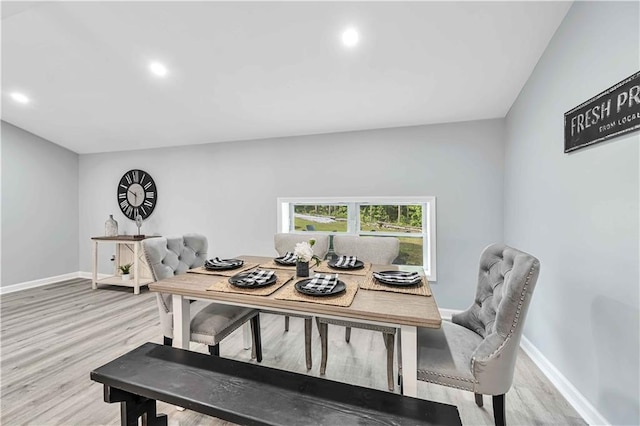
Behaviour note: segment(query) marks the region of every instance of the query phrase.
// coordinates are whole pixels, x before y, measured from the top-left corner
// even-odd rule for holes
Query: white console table
[[[92,288],[97,289],[99,284],[104,284],[133,287],[135,294],[140,294],[140,286],[145,286],[153,281],[150,270],[143,255],[142,245],[142,241],[147,238],[154,238],[151,236],[122,235],[113,237],[100,236],[91,238],[93,245],[93,267]],[[98,279],[98,248],[100,243],[114,243],[116,247],[114,269],[114,275],[105,278]],[[132,263],[132,278],[129,280],[123,280],[118,267],[128,263]]]

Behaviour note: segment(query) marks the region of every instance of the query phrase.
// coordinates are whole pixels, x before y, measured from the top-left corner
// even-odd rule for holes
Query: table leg
[[[403,325],[400,330],[401,336],[402,381],[403,385],[403,394],[407,396],[416,397],[417,395],[417,328],[414,326],[407,326]]]
[[[242,327],[243,341],[243,346],[245,350],[246,350],[250,349],[252,344],[251,341],[251,331],[249,322],[245,322]]]
[[[93,245],[93,263],[92,284],[92,289],[97,289],[97,283],[98,255],[98,242],[94,240]]]
[[[139,268],[139,261],[138,263],[139,249],[140,243],[135,241],[134,246],[134,257],[133,261],[134,275],[134,294],[136,295],[140,293],[140,289]]]
[[[172,295],[173,317],[173,346],[178,348],[189,349],[190,333],[190,304],[188,299],[180,295],[176,295]]]

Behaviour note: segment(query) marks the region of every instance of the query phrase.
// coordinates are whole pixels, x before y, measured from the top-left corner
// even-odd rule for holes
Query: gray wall
[[[438,281],[434,288],[440,307],[462,309],[472,302],[479,253],[484,246],[503,239],[503,120],[483,121],[240,142],[80,156],[80,266],[83,271],[91,270],[90,236],[103,235],[105,219],[112,213],[122,229],[134,234],[136,225],[121,214],[116,202],[116,186],[123,173],[134,167],[149,172],[157,182],[159,197],[156,209],[143,226],[143,233],[168,235],[199,231],[209,238],[209,255],[230,256],[244,254],[274,255],[273,235],[277,228],[276,198],[290,196],[417,196],[432,195],[437,197],[437,259]],[[109,272],[106,249],[101,271]]]
[[[1,125],[2,137],[2,267],[1,285],[5,286],[79,271],[78,236],[79,205],[78,200],[78,173],[79,159],[77,154],[3,121]]]
[[[541,259],[541,273],[525,328],[525,335],[611,424],[640,424],[638,395],[639,383],[639,300],[639,132],[567,154],[563,154],[563,113],[637,71],[639,67],[639,2],[576,2],[569,11],[507,117],[507,137],[505,159],[505,242],[532,253]]]

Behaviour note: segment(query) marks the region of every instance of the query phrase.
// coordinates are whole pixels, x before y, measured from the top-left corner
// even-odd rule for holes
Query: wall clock
[[[125,173],[122,177],[117,188],[117,199],[122,213],[130,219],[134,220],[139,214],[144,220],[154,211],[157,201],[157,190],[155,182],[149,174],[141,170],[134,169]]]

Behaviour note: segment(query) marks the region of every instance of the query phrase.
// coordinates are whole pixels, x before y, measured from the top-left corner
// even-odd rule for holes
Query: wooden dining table
[[[437,328],[441,327],[441,317],[434,297],[383,291],[373,291],[360,288],[355,295],[352,303],[348,307],[298,301],[277,299],[278,294],[294,283],[296,279],[286,284],[271,295],[265,296],[208,290],[211,284],[228,278],[220,276],[187,273],[172,277],[150,284],[149,290],[172,295],[174,328],[173,346],[185,349],[189,349],[190,325],[190,315],[189,308],[191,300],[203,300],[218,303],[286,313],[295,313],[328,318],[354,321],[397,328],[400,334],[402,366],[403,394],[410,396],[417,397],[417,327]],[[254,256],[238,256],[246,262],[262,264],[271,261],[273,258]],[[396,265],[372,265],[372,270],[382,270],[397,269]]]

